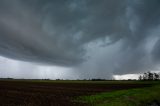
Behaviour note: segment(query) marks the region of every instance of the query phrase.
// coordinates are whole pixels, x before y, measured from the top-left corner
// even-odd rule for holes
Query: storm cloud
[[[103,77],[110,76],[113,74],[118,74],[137,73],[157,69],[160,61],[160,39],[159,35],[160,31],[160,0],[26,0],[0,0],[0,55],[18,60],[31,62],[39,64],[65,66],[75,68],[75,72],[77,69],[78,74],[84,76],[84,73],[88,72],[85,76],[89,75],[97,77],[101,76]]]

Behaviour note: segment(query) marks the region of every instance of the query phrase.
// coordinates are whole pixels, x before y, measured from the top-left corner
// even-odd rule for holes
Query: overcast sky
[[[0,0],[0,77],[27,78],[49,78],[53,79],[57,78],[70,79],[95,78],[105,78],[109,79],[113,77],[113,75],[129,75],[142,73],[148,71],[159,71],[160,67],[160,4],[160,0]]]

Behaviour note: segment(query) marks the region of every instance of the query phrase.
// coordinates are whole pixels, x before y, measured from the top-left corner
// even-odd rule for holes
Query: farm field
[[[91,102],[87,102],[87,99],[79,99],[79,102],[77,98],[88,98],[92,97],[93,99],[93,95],[97,95],[103,93],[103,92],[108,93],[110,93],[123,90],[134,89],[132,88],[140,89],[145,87],[149,88],[157,84],[155,83],[157,82],[139,81],[45,81],[37,80],[39,81],[31,80],[1,80],[0,83],[0,106],[87,106],[92,105],[97,102],[98,99],[94,100],[88,100]],[[101,99],[100,97],[100,101],[104,101],[104,97],[105,99],[104,93]]]
[[[111,92],[109,92],[99,93],[95,95],[83,96],[77,98],[77,100],[92,106],[160,106],[160,86],[159,82],[157,82],[150,87],[138,88],[129,89],[125,90],[118,90]]]

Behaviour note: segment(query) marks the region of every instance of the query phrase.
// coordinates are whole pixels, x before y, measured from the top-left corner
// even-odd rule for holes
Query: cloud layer
[[[90,72],[89,69],[93,72],[95,76],[99,74],[96,72],[107,73],[116,73],[120,74],[127,73],[135,73],[155,69],[159,63],[160,59],[160,40],[159,36],[160,20],[160,0],[102,0],[54,0],[16,0],[12,1],[6,0],[0,0],[0,54],[3,56],[20,60],[44,64],[75,67],[79,69],[76,70],[84,70]],[[104,75],[102,73],[98,76]]]

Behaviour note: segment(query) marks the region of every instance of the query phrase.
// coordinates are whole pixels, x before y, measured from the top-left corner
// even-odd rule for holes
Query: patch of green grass
[[[160,84],[155,84],[151,87],[139,88],[126,90],[122,90],[110,92],[102,93],[95,95],[88,96],[84,96],[78,97],[77,101],[78,100],[80,102],[87,103],[93,106],[146,106],[148,103],[152,103],[150,102],[157,100],[155,101],[160,101]]]

